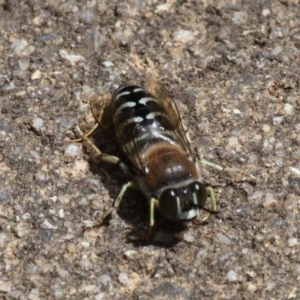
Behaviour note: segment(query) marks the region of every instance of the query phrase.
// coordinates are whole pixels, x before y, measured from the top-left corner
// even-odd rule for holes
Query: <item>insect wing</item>
[[[105,111],[109,106],[111,102],[111,95],[109,94],[104,94],[106,95],[96,96],[92,96],[90,100],[90,105],[91,111],[94,117],[98,124],[101,124]]]
[[[184,126],[177,107],[175,102],[169,91],[167,89],[159,80],[154,77],[151,77],[146,80],[144,88],[158,100],[164,108],[168,115],[169,119],[173,125],[176,130],[178,137],[183,148],[188,154],[192,154],[189,141],[186,134],[187,131]]]

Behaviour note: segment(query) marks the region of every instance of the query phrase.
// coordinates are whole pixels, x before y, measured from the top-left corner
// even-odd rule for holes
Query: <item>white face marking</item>
[[[136,93],[142,91],[144,90],[141,88],[135,88],[133,91],[133,93]]]
[[[179,217],[180,220],[190,220],[196,217],[198,213],[198,210],[194,208],[193,208],[188,211],[180,214]]]
[[[151,120],[149,119],[153,119],[157,116],[162,115],[166,115],[164,113],[160,112],[156,112],[152,113],[149,113],[146,117],[146,119]]]
[[[132,92],[128,91],[123,91],[125,92],[120,93],[116,96],[116,100],[117,100],[121,97],[127,95],[128,95]]]
[[[147,102],[152,101],[158,102],[157,99],[156,99],[152,97],[144,97],[140,99],[139,102],[140,104],[145,105]]]
[[[119,106],[115,113],[116,114],[117,114],[123,109],[128,107],[132,107],[136,106],[136,103],[131,101],[132,102],[127,102],[123,103],[120,107]]]

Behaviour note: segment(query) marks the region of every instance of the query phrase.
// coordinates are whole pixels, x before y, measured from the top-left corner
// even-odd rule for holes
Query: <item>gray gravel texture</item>
[[[300,299],[300,102],[299,91],[300,69],[300,0],[257,1],[247,0],[128,1],[104,0],[78,1],[0,0],[0,263],[0,299],[290,299]],[[189,224],[185,229],[157,217],[157,223],[150,241],[132,243],[126,236],[143,230],[148,223],[149,208],[144,198],[135,190],[127,193],[119,211],[112,214],[102,226],[84,231],[111,206],[124,180],[115,167],[97,163],[88,149],[79,143],[68,143],[74,136],[73,125],[79,122],[84,131],[95,124],[87,102],[91,93],[109,93],[123,82],[139,84],[150,74],[158,76],[174,96],[193,141],[193,147],[198,147],[203,158],[235,170],[219,172],[209,167],[203,167],[203,177],[214,186],[218,199],[219,214],[204,225]],[[106,151],[117,151],[112,142],[95,135]],[[255,185],[247,174],[256,176]]]

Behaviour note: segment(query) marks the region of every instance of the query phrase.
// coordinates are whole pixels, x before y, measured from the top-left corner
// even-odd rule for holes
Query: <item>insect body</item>
[[[212,212],[216,212],[216,199],[212,188],[205,186],[202,182],[199,166],[193,157],[188,139],[175,103],[167,90],[158,80],[151,78],[146,83],[144,89],[135,85],[118,88],[113,94],[109,104],[113,117],[113,123],[117,141],[129,163],[125,163],[116,157],[104,154],[97,149],[98,153],[102,160],[120,164],[122,169],[130,170],[132,177],[132,181],[125,184],[116,200],[114,207],[118,207],[127,188],[131,187],[140,189],[150,203],[150,229],[154,224],[154,208],[158,209],[162,215],[171,220],[178,221],[188,221],[197,217],[199,208]],[[211,200],[211,210],[204,209],[208,195]],[[102,121],[98,118],[99,112],[91,104],[93,113],[98,122]],[[82,138],[90,142],[87,138]],[[203,221],[207,220],[208,216]]]

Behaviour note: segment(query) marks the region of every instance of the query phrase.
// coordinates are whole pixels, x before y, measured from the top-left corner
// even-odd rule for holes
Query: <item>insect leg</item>
[[[99,125],[97,122],[94,126],[88,133],[84,134],[84,137],[80,137],[80,138],[74,140],[70,140],[70,142],[82,142],[85,138],[89,137],[98,127]]]
[[[240,182],[247,181],[252,183],[256,183],[256,177],[253,175],[246,172],[245,171],[234,168],[227,167],[223,167],[217,164],[201,159],[200,162],[201,163],[205,165],[207,165],[216,169],[219,171],[225,172],[229,174],[229,175],[234,177],[237,179],[234,181]]]
[[[204,210],[209,211],[207,212],[211,211],[211,213],[209,213],[201,220],[200,221],[196,220],[195,219],[193,223],[198,224],[202,224],[207,222],[210,218],[213,213],[217,213],[217,208],[216,197],[214,191],[212,187],[206,187],[206,189],[207,193],[210,198],[211,204],[211,208],[210,210],[206,210],[204,207]]]
[[[223,171],[224,169],[223,167],[219,165],[208,161],[203,159],[201,159],[200,162],[202,164],[210,166],[220,171]]]
[[[130,236],[130,238],[129,239],[133,241],[141,240],[145,240],[146,239],[150,236],[152,228],[153,228],[155,221],[155,215],[154,217],[155,211],[155,207],[159,206],[158,205],[158,200],[154,198],[151,198],[150,201],[150,221],[148,225],[147,231],[146,231],[140,235],[135,236]]]
[[[92,149],[95,154],[96,158],[103,161],[115,164],[119,164],[120,163],[120,159],[118,157],[106,154],[101,152],[86,135],[84,135],[78,125],[77,127],[75,128],[79,136],[81,136],[82,141],[91,149]]]

